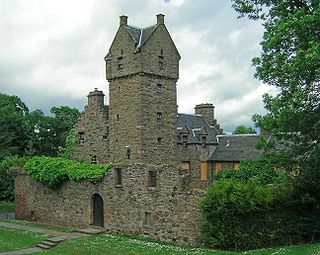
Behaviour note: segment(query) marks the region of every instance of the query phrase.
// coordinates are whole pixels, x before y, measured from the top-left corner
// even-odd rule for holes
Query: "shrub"
[[[0,201],[13,201],[14,199],[14,179],[10,170],[11,167],[18,166],[23,167],[23,166],[27,160],[27,158],[23,158],[16,156],[10,156],[12,157],[7,157],[0,161]]]
[[[84,179],[100,179],[107,175],[109,171],[108,170],[113,166],[110,164],[100,164],[98,165],[90,164],[87,162],[82,162],[59,157],[49,157],[41,156],[39,157],[34,157],[28,161],[25,165],[25,169],[30,175],[34,179],[40,182],[45,186],[50,188],[54,188],[58,186],[63,182],[67,180],[78,181]]]

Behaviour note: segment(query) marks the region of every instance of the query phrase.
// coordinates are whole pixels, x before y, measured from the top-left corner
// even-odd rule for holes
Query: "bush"
[[[45,186],[50,188],[54,188],[58,186],[63,182],[67,180],[78,181],[84,179],[100,179],[107,175],[109,171],[108,170],[113,166],[110,164],[103,164],[99,165],[91,164],[87,162],[81,162],[64,158],[58,157],[49,157],[42,156],[38,157],[34,157],[28,161],[25,165],[25,169],[30,175],[34,179],[40,182]]]
[[[273,207],[284,203],[287,191],[272,185],[263,185],[253,180],[245,182],[233,179],[226,179],[218,181],[207,190],[206,194],[200,201],[200,208],[204,221],[202,228],[202,237],[206,244],[211,247],[215,247],[232,250],[243,250],[257,248],[270,245],[269,238],[273,235],[272,239],[281,238],[284,230],[280,228],[276,229],[269,229],[271,225],[276,226],[279,219],[273,212]]]
[[[27,160],[27,158],[22,158],[17,156],[13,156],[11,157],[7,157],[0,161],[0,201],[13,201],[14,199],[14,179],[11,171],[10,170],[11,167],[18,166],[23,167],[23,166]]]

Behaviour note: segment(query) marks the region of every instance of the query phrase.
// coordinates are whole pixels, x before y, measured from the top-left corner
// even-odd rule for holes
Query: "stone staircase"
[[[49,249],[56,246],[57,245],[61,242],[67,239],[66,237],[54,237],[46,239],[44,241],[38,244],[37,243],[37,247],[41,248],[42,249]]]

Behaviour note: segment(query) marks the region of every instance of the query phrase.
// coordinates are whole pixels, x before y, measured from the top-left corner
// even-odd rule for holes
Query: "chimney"
[[[102,91],[99,91],[96,87],[95,90],[90,92],[88,96],[88,107],[91,108],[103,108],[104,104],[104,95]]]
[[[128,22],[128,17],[124,15],[123,15],[121,16],[120,17],[120,26],[127,26],[128,25],[127,20]]]
[[[156,14],[157,20],[157,25],[164,24],[164,16],[166,16],[162,14],[158,14],[157,16]]]
[[[205,103],[207,104],[202,104],[196,105],[194,109],[195,109],[195,114],[198,114],[203,116],[208,122],[211,126],[214,126],[216,123],[216,121],[214,117],[214,108],[213,104]]]

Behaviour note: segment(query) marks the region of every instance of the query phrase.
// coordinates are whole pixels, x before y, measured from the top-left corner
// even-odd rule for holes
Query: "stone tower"
[[[176,83],[179,77],[179,65],[180,55],[164,23],[164,15],[160,14],[157,17],[157,24],[146,28],[140,28],[129,26],[127,16],[120,16],[120,25],[108,53],[105,58],[106,64],[106,77],[109,82],[109,103],[110,151],[112,161],[119,164],[145,163],[160,164],[171,164],[175,163],[177,111],[176,106]]]

